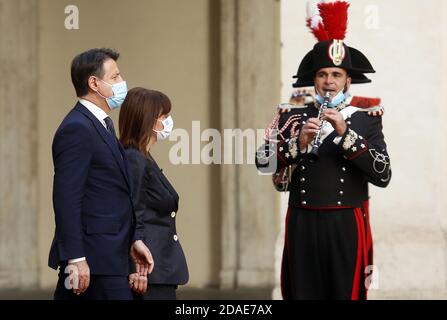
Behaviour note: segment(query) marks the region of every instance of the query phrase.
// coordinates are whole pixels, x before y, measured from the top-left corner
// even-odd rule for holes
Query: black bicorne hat
[[[333,3],[319,3],[318,8],[312,17],[307,18],[307,25],[319,41],[307,55],[303,59],[300,65],[297,73],[293,78],[297,79],[293,86],[294,88],[302,87],[313,86],[315,73],[322,68],[333,67],[345,68],[352,80],[352,84],[368,83],[372,81],[363,74],[368,73],[376,73],[366,56],[357,49],[347,46],[344,42],[347,26],[347,12],[349,4],[343,1],[337,1]]]

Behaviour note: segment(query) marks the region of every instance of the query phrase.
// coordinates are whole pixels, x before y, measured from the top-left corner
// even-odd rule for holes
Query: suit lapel
[[[150,160],[153,164],[155,168],[160,181],[162,182],[162,183],[168,190],[174,199],[176,203],[176,207],[178,207],[178,203],[179,197],[177,193],[173,187],[164,175],[156,162],[152,160]]]
[[[75,109],[83,114],[91,120],[94,126],[99,134],[105,142],[111,151],[114,157],[118,164],[128,186],[130,186],[128,179],[127,171],[125,165],[123,153],[120,149],[120,144],[115,137],[112,136],[98,119],[86,108],[78,102]]]

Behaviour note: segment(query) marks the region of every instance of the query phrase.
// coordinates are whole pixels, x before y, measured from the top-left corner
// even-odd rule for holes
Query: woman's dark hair
[[[88,80],[91,75],[101,78],[104,76],[104,70],[103,65],[105,61],[109,59],[118,60],[120,54],[112,49],[104,48],[99,49],[95,49],[91,49],[80,54],[75,57],[72,62],[71,67],[71,77],[73,85],[76,91],[77,96],[80,97],[85,96],[88,92]]]
[[[130,90],[127,95],[121,107],[119,117],[119,125],[120,141],[124,148],[133,148],[143,153],[147,157],[151,157],[147,150],[147,146],[153,133],[153,129],[158,118],[162,115],[168,114],[171,110],[171,103],[168,97],[161,92],[138,87]]]

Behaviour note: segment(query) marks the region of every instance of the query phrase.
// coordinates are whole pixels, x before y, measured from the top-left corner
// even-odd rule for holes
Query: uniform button
[[[300,179],[301,182],[305,182],[306,179],[303,177]]]
[[[342,171],[345,172],[346,172],[346,167],[342,167]]]
[[[305,125],[306,123],[306,121],[302,121],[302,125]]]
[[[302,201],[301,203],[302,205],[306,205],[308,203],[306,201]]]
[[[301,190],[301,194],[306,194],[306,191],[305,190]]]
[[[307,113],[304,113],[303,116],[306,117],[307,117]]]
[[[307,168],[305,166],[301,166],[301,171],[303,171]]]
[[[342,201],[338,201],[337,204],[339,206],[341,206],[342,203],[340,202]]]
[[[175,218],[176,214],[177,213],[173,211],[171,214],[171,217],[174,218]]]
[[[344,183],[344,179],[340,179],[340,182],[343,183]]]
[[[174,241],[178,241],[178,236],[176,235],[173,236]]]
[[[340,196],[343,196],[344,194],[343,190],[342,192],[341,190],[339,193]]]
[[[351,125],[351,121],[347,121],[347,125]]]

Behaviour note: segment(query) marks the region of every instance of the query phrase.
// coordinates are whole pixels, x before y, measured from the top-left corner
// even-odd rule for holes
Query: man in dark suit
[[[60,266],[59,277],[54,296],[55,299],[133,299],[128,283],[129,267],[129,254],[132,258],[141,277],[146,277],[153,267],[153,260],[150,252],[143,242],[134,235],[134,211],[131,198],[131,193],[124,152],[116,137],[112,120],[108,115],[112,109],[120,107],[127,93],[126,83],[121,76],[116,61],[120,54],[110,49],[92,49],[78,55],[73,59],[71,67],[71,76],[79,101],[64,119],[55,134],[52,147],[54,168],[53,202],[56,226],[55,233],[49,256],[49,266],[55,269]]]

